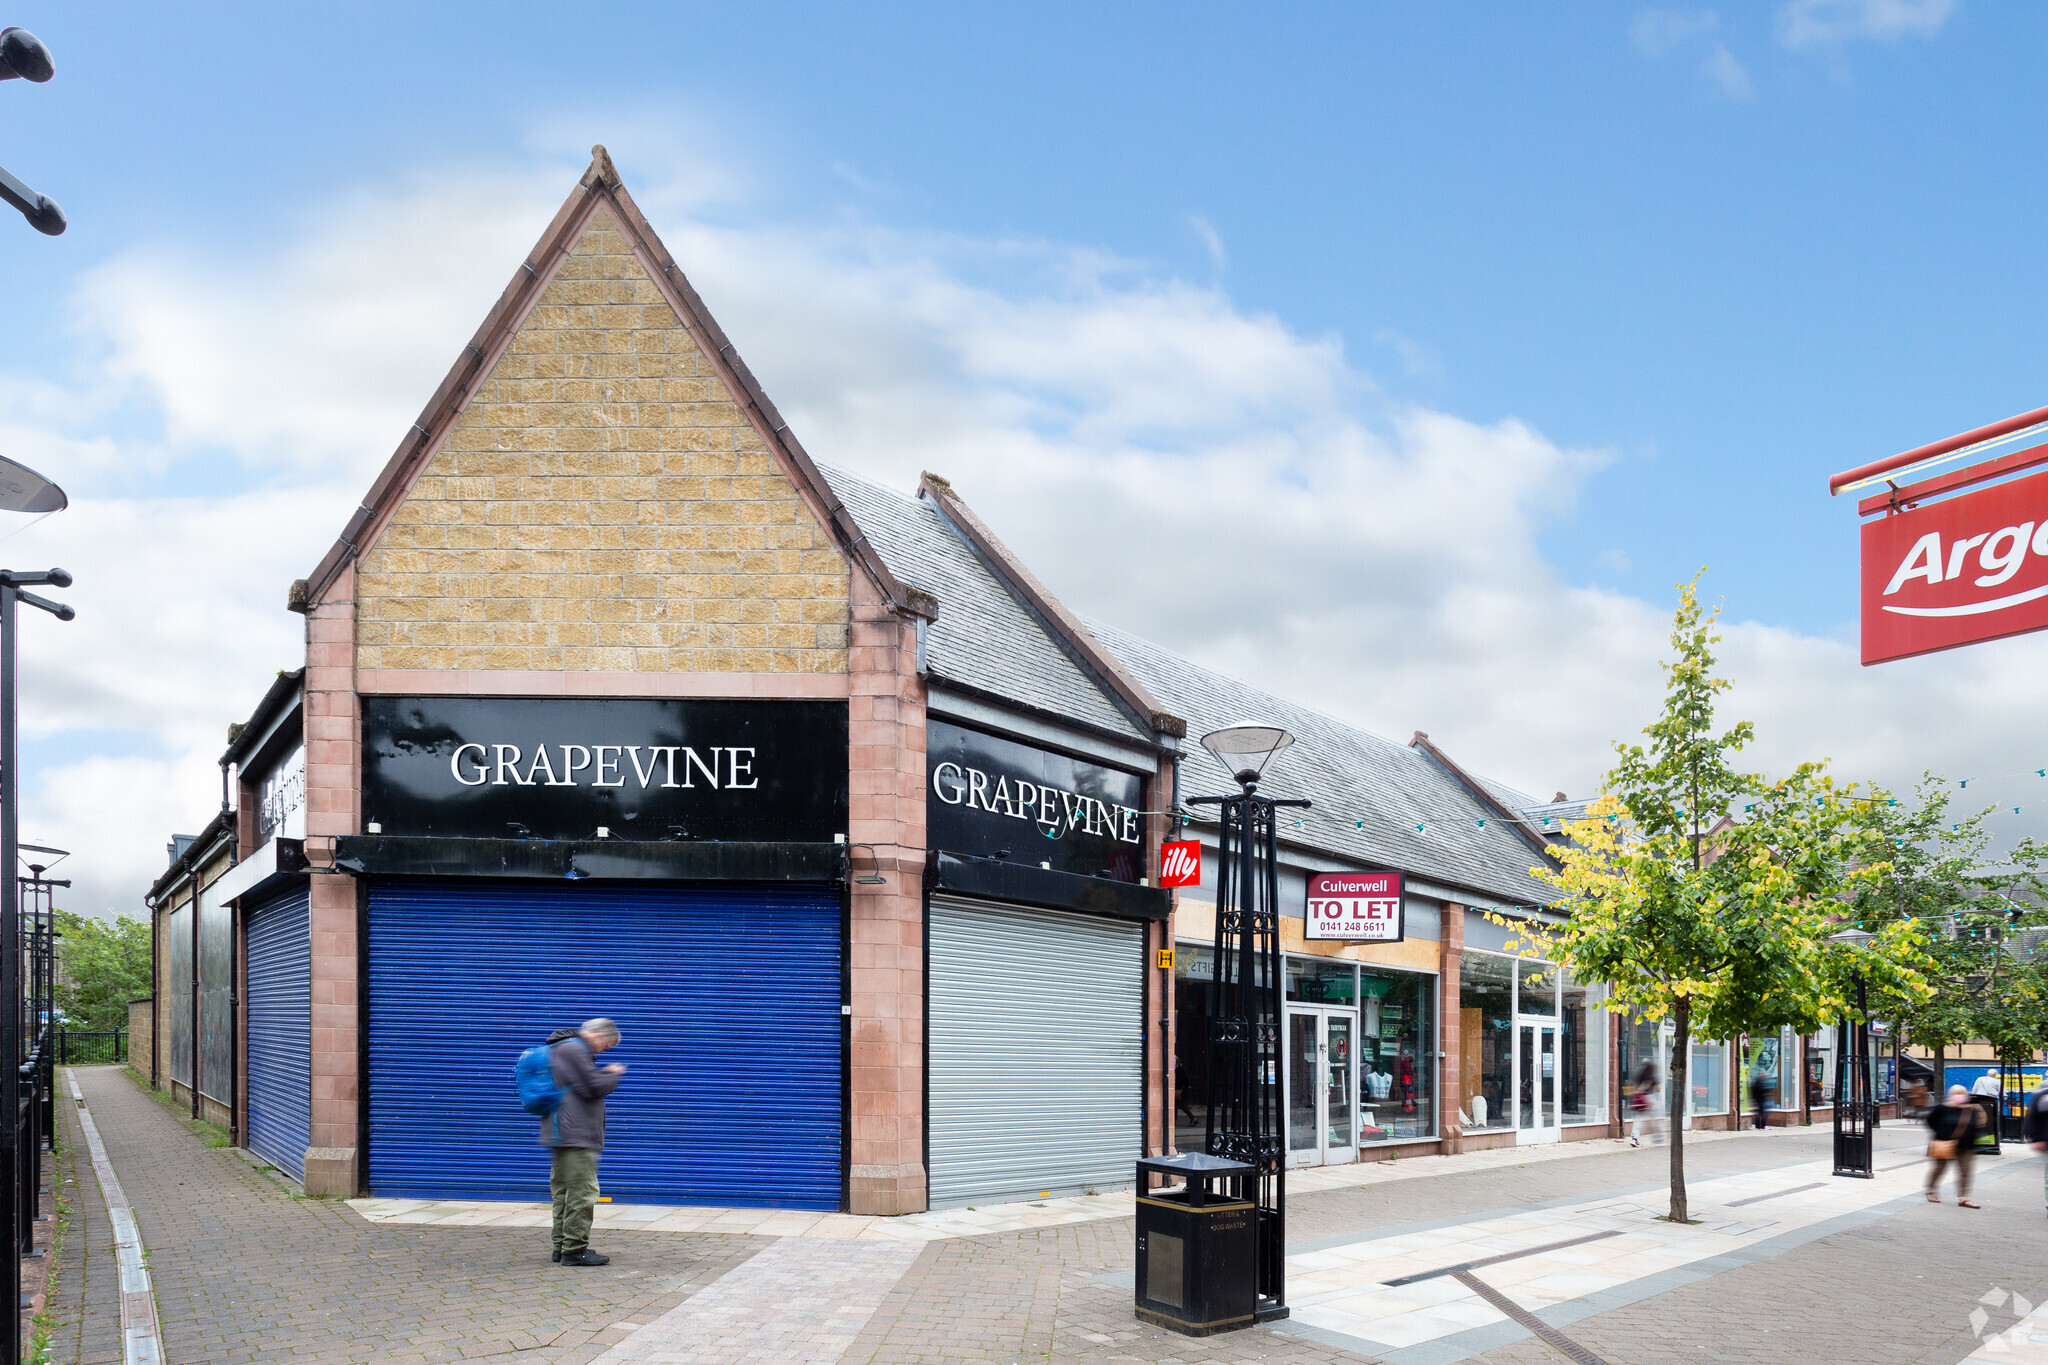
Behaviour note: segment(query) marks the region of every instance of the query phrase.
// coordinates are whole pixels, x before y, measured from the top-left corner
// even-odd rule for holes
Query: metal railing
[[[56,1065],[83,1065],[121,1063],[127,1060],[127,1034],[125,1030],[103,1031],[66,1031],[56,1034],[54,1060]]]

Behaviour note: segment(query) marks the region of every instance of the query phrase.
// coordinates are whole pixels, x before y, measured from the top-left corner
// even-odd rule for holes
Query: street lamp
[[[1206,1119],[1205,1149],[1208,1154],[1246,1163],[1254,1170],[1256,1296],[1254,1322],[1286,1318],[1284,1211],[1284,1147],[1280,1087],[1283,974],[1279,955],[1276,826],[1278,807],[1308,808],[1308,800],[1279,800],[1258,795],[1256,789],[1272,759],[1295,741],[1282,726],[1248,722],[1205,735],[1201,742],[1240,787],[1236,795],[1194,798],[1189,804],[1219,807],[1219,843],[1216,934],[1216,1005],[1207,1042],[1211,1097]]]
[[[46,47],[28,30],[18,27],[0,28],[0,80],[23,79],[36,83],[48,82],[54,74],[54,65]],[[36,230],[52,236],[63,234],[68,222],[60,207],[46,195],[37,192],[0,167],[0,196],[19,211]]]
[[[1854,971],[1857,992],[1855,1016],[1841,1021],[1833,1113],[1835,1177],[1873,1178],[1872,1137],[1875,1115],[1870,1093],[1866,986],[1860,961]],[[1860,954],[1868,951],[1876,936],[1852,925],[1828,937],[1827,942]]]

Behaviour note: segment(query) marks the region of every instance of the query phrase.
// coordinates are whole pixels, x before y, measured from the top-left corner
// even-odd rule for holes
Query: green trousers
[[[599,1153],[588,1148],[552,1148],[550,1184],[553,1203],[552,1241],[555,1253],[571,1254],[586,1250],[599,1191],[597,1172]]]

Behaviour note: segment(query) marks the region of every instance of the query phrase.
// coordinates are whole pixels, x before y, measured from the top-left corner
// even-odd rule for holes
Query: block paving
[[[114,1068],[81,1068],[80,1081],[143,1228],[171,1361],[558,1361],[960,1365],[965,1362],[1333,1362],[1371,1359],[1333,1342],[1261,1328],[1198,1340],[1137,1324],[1130,1311],[1131,1224],[1127,1216],[920,1242],[618,1229],[602,1248],[617,1259],[603,1270],[562,1270],[547,1263],[545,1236],[524,1229],[367,1222],[342,1202],[302,1199],[237,1152],[207,1147],[203,1133]],[[2038,1157],[2011,1149],[1980,1164],[1980,1212],[1921,1202],[1885,1206],[1868,1222],[1563,1327],[1578,1350],[1614,1365],[1744,1361],[1947,1362],[2026,1358],[1985,1343],[2048,1298],[2048,1234]],[[1655,1206],[1669,1152],[1594,1142],[1582,1154],[1467,1167],[1441,1158],[1442,1173],[1300,1192],[1289,1200],[1290,1245],[1622,1194]],[[96,1237],[89,1189],[79,1187],[57,1293],[56,1361],[107,1361],[106,1299],[94,1306]],[[1826,1155],[1826,1133],[1797,1130],[1700,1144],[1687,1153],[1694,1177],[1794,1168]],[[1532,1336],[1465,1358],[1489,1365],[1555,1365],[1570,1358]],[[1886,1125],[1879,1164],[1912,1162],[1919,1147],[1915,1129]]]

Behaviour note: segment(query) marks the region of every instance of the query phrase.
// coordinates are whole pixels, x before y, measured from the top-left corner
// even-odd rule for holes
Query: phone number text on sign
[[[1308,876],[1305,915],[1305,937],[1309,940],[1337,940],[1359,942],[1400,942],[1405,940],[1401,874],[1392,872],[1364,873],[1313,873]]]

